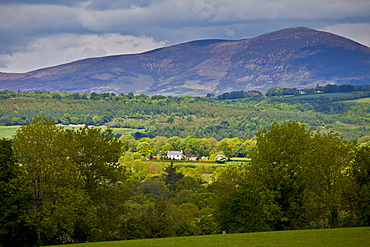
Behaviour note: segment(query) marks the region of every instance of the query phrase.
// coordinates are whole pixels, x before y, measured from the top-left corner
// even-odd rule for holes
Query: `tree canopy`
[[[324,132],[313,130],[298,122],[274,123],[258,132],[255,140],[235,138],[199,138],[191,134],[187,138],[159,136],[152,138],[147,137],[136,140],[131,136],[114,137],[112,130],[86,126],[73,129],[68,129],[55,125],[54,121],[39,115],[31,123],[21,127],[12,140],[0,139],[0,210],[0,236],[1,246],[33,246],[96,241],[195,235],[201,234],[232,233],[277,230],[369,226],[370,150],[368,146],[346,141],[334,132]],[[195,161],[175,161],[153,157],[154,152],[160,155],[169,148],[174,148],[199,159]],[[242,158],[243,162],[230,161],[231,157],[241,156],[247,153],[251,159]],[[223,163],[210,159],[220,155]]]

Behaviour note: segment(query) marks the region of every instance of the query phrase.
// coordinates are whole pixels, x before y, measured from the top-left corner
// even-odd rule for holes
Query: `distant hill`
[[[209,93],[220,94],[227,91],[239,91],[258,90],[263,92],[272,87],[302,88],[329,84],[370,84],[370,48],[340,36],[329,33],[302,27],[296,27],[268,33],[254,38],[234,41],[220,40],[200,40],[158,49],[140,54],[122,55],[86,59],[26,73],[0,73],[0,90],[26,91],[37,90],[77,92],[103,92],[126,93],[132,92],[136,94],[143,93],[149,95],[157,94],[178,96],[191,95],[205,95]]]

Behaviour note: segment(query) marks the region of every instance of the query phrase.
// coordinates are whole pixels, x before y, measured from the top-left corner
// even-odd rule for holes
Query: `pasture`
[[[261,246],[298,246],[302,247],[307,246],[326,246],[357,246],[355,247],[369,246],[370,240],[370,227],[361,227],[359,228],[348,228],[326,229],[304,230],[286,231],[264,232],[236,234],[211,235],[184,237],[153,239],[132,240],[118,241],[62,245],[66,247],[136,247],[159,246],[173,246],[182,247],[180,246],[195,247],[216,247],[233,246],[237,247],[252,246],[258,247]]]
[[[4,138],[11,139],[12,137],[18,129],[21,126],[17,125],[15,126],[0,126],[0,138]]]
[[[15,125],[13,126],[0,126],[0,138],[4,138],[11,139],[12,137],[16,132],[19,129],[20,125]],[[112,128],[114,134],[127,135],[137,132],[144,131],[140,129],[122,128]],[[67,128],[73,128],[80,127],[82,126],[63,126]],[[99,127],[102,128],[107,128],[105,127]]]

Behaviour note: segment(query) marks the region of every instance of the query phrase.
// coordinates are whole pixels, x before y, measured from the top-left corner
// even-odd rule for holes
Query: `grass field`
[[[0,126],[0,138],[5,138],[10,139],[14,135],[16,131],[20,126]]]
[[[370,103],[370,97],[368,98],[363,98],[352,100],[348,100],[348,102],[359,102]]]
[[[358,91],[353,91],[355,92],[351,92],[333,93],[329,93],[311,94],[295,96],[285,97],[285,99],[294,100],[292,101],[299,99],[312,99],[325,97],[331,99],[336,98],[340,98],[348,96],[356,97],[360,95],[364,92]],[[369,99],[370,101],[370,98],[362,98],[365,99]],[[361,102],[363,101],[358,101]],[[360,98],[359,100],[361,100]]]
[[[134,240],[119,241],[77,244],[67,245],[62,245],[68,247],[136,247],[159,246],[168,246],[207,247],[218,247],[233,246],[237,247],[252,246],[298,246],[302,247],[307,246],[348,246],[355,247],[370,246],[370,228],[365,228],[345,228],[331,229],[309,230],[286,231],[237,234],[213,235],[185,237],[154,239]]]
[[[5,138],[9,139],[13,136],[20,126],[0,126],[0,138]],[[124,135],[131,134],[136,132],[140,132],[143,131],[139,129],[121,128],[112,128],[114,133],[115,134],[120,134]],[[75,128],[73,127],[67,126],[67,128]]]

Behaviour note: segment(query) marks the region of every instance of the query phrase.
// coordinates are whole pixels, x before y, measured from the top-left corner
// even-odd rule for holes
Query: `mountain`
[[[194,41],[158,49],[139,54],[109,56],[97,58],[91,58],[33,71],[26,73],[0,73],[0,90],[26,91],[37,90],[77,92],[87,92],[142,93],[150,95],[158,94],[178,96],[189,95],[205,95],[209,93],[219,94],[228,91],[239,91],[258,90],[264,93],[268,88],[275,87],[302,88],[330,84],[370,84],[370,48],[340,36],[325,32],[302,27],[297,27],[272,32],[253,38],[233,41],[225,40],[206,40]]]

